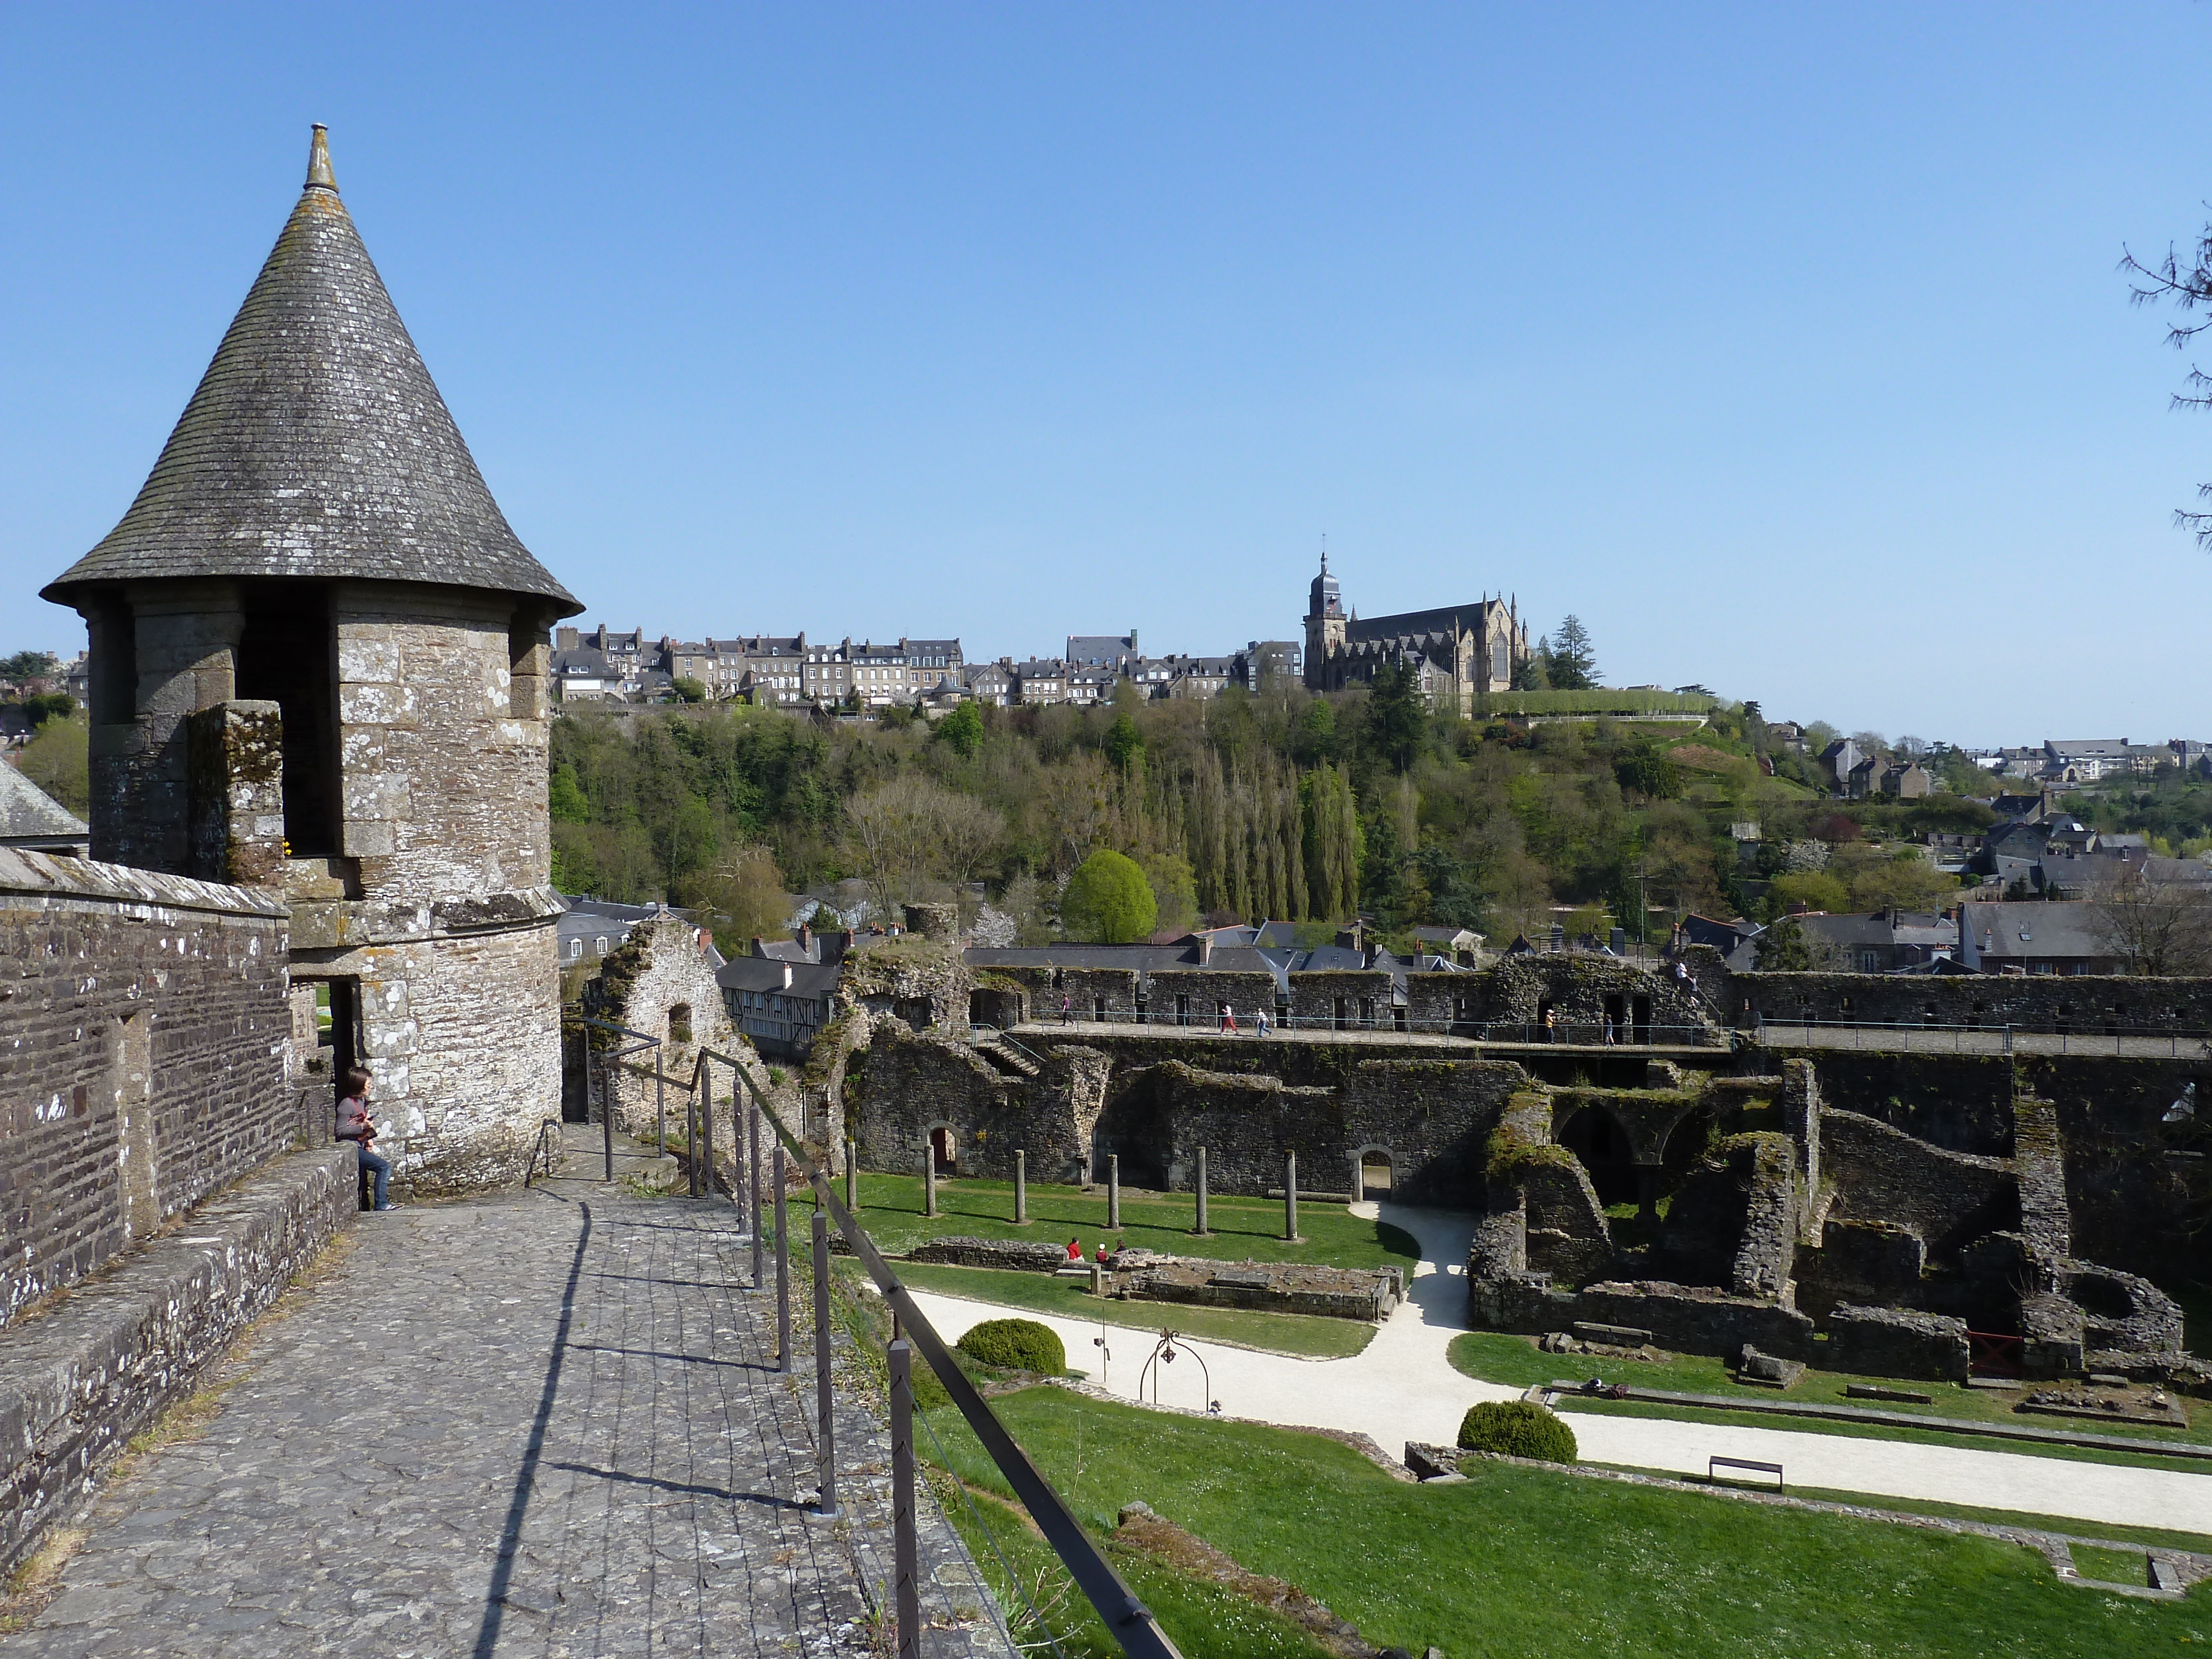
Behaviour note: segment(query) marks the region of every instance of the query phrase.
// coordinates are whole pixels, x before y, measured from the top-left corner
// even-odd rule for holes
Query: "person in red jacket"
[[[368,1115],[368,1102],[373,1081],[368,1071],[356,1067],[348,1072],[346,1081],[349,1092],[337,1105],[336,1139],[355,1143],[361,1172],[374,1175],[374,1208],[380,1212],[400,1207],[388,1202],[386,1195],[390,1163],[372,1149],[376,1127]]]
[[[1079,1237],[1072,1237],[1066,1248],[1067,1260],[1073,1261],[1080,1261],[1084,1256]]]

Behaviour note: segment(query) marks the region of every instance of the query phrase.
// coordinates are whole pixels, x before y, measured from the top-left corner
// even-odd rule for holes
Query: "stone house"
[[[559,1017],[547,799],[549,626],[580,606],[515,538],[479,474],[340,200],[319,127],[301,197],[139,495],[111,534],[42,592],[84,615],[89,632],[93,853],[103,860],[183,877],[268,888],[284,896],[294,986],[329,995],[338,1071],[358,1061],[374,1072],[392,1126],[383,1143],[402,1186],[460,1188],[519,1175],[538,1125],[560,1102]]]

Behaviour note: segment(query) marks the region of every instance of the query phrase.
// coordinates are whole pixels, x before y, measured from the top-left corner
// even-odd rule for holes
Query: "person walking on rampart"
[[[1271,1024],[1267,1011],[1263,1006],[1255,1009],[1255,1013],[1256,1033],[1264,1039],[1271,1034]]]
[[[347,1073],[346,1084],[349,1093],[337,1103],[335,1139],[352,1142],[356,1147],[359,1172],[363,1176],[374,1175],[374,1209],[380,1212],[399,1208],[387,1200],[387,1187],[391,1164],[372,1149],[376,1128],[369,1115],[368,1103],[373,1080],[368,1072],[356,1066]]]
[[[1219,1030],[1221,1033],[1234,1035],[1239,1033],[1231,1005],[1224,1001],[1218,1005],[1219,1013]]]

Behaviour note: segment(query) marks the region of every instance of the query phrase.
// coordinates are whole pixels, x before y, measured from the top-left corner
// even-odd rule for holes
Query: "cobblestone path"
[[[315,1283],[298,1287],[213,1379],[228,1386],[206,1431],[157,1451],[99,1500],[58,1595],[9,1651],[58,1656],[506,1656],[874,1654],[869,1605],[889,1601],[888,1449],[876,1419],[852,1400],[849,1355],[840,1376],[839,1459],[846,1521],[816,1518],[811,1351],[802,1335],[793,1376],[774,1372],[775,1293],[749,1291],[750,1246],[727,1201],[639,1198],[596,1182],[567,1178],[530,1190],[361,1218],[341,1255]],[[924,1503],[926,1654],[1010,1655],[970,1560],[939,1515]]]

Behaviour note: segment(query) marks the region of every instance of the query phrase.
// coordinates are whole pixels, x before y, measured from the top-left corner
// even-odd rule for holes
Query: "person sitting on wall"
[[[390,1163],[372,1149],[376,1129],[368,1115],[368,1101],[373,1082],[370,1073],[356,1066],[345,1075],[348,1095],[337,1102],[335,1139],[356,1144],[359,1172],[364,1176],[374,1174],[374,1210],[385,1212],[400,1207],[386,1201]]]
[[[1103,1264],[1108,1262],[1109,1254],[1108,1247],[1103,1241],[1097,1250],[1096,1258],[1097,1261]]]
[[[1068,1243],[1066,1250],[1067,1259],[1072,1261],[1080,1261],[1084,1256],[1079,1237],[1072,1237]]]

